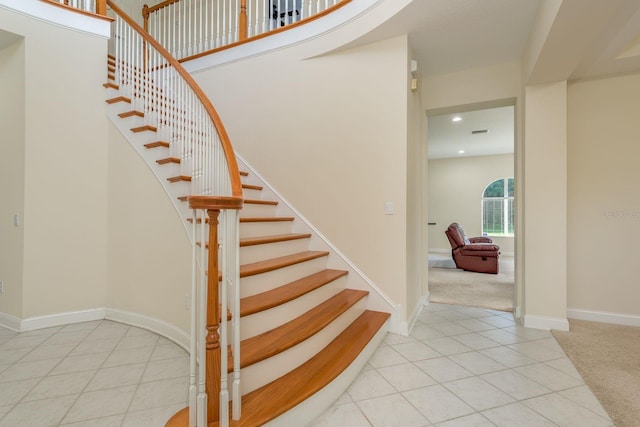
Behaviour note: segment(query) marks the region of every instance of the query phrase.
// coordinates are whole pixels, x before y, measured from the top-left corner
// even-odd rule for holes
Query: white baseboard
[[[536,329],[551,330],[551,329],[563,331],[569,331],[569,324],[567,318],[559,318],[543,316],[533,315],[524,315],[524,326],[527,327]]]
[[[59,313],[43,316],[39,316],[22,319],[20,322],[20,331],[30,331],[45,328],[77,323],[97,320],[101,320],[105,318],[105,308],[95,308],[91,309],[72,312]]]
[[[165,337],[179,345],[188,352],[190,351],[190,335],[174,325],[159,319],[132,312],[116,309],[107,308],[105,318],[111,320],[146,329]]]
[[[568,308],[567,311],[569,318],[573,319],[615,324],[640,327],[640,315],[633,315],[617,313],[585,310],[573,308]]]
[[[20,318],[4,313],[0,312],[0,326],[10,329],[14,331],[19,332],[20,330]]]
[[[107,319],[134,326],[140,327],[151,331],[165,337],[179,345],[189,353],[190,335],[178,327],[165,321],[140,314],[117,309],[107,308],[96,308],[92,309],[73,312],[60,313],[23,319],[0,312],[0,325],[18,332],[30,331],[45,328],[77,323],[91,321]]]

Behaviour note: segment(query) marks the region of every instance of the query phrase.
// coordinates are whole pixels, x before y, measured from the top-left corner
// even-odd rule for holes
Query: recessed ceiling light
[[[454,122],[458,122],[462,120],[462,118],[458,116],[456,116],[452,118],[451,121]]]
[[[466,152],[463,150],[458,150],[458,154],[463,154]]]

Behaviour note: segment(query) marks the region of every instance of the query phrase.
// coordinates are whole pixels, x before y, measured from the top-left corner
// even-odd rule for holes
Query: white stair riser
[[[270,309],[241,318],[241,340],[252,337],[277,327],[303,314],[344,289],[346,280],[344,276],[315,290],[286,303]]]
[[[131,116],[131,117],[120,118],[120,119],[124,125],[125,126],[129,129],[148,124],[153,124],[146,121],[144,117],[135,116]],[[130,111],[134,108],[131,108],[127,111]]]
[[[261,190],[251,189],[245,189],[247,188],[243,189],[243,198],[248,199],[261,199],[261,195],[262,191]]]
[[[175,163],[166,163],[164,164],[158,164],[159,172],[162,176],[166,178],[181,175],[182,173],[180,165]]]
[[[275,235],[291,233],[292,225],[292,221],[276,221],[272,222],[250,222],[240,223],[240,238],[250,237]],[[243,209],[240,213],[241,217],[250,217],[244,213]]]
[[[242,209],[242,216],[247,217],[271,217],[276,215],[276,206],[272,205],[255,204],[245,203]]]
[[[326,268],[326,257],[323,257],[300,263],[287,267],[264,273],[242,278],[240,280],[240,286],[241,298],[252,295],[264,292],[291,282],[315,273]]]
[[[289,255],[308,250],[309,246],[309,239],[305,238],[288,241],[240,247],[240,265],[245,264],[252,263],[282,256]]]
[[[118,90],[114,88],[106,88],[106,95],[105,99],[111,99],[121,95],[120,94]]]
[[[385,339],[389,326],[388,320],[365,347],[353,362],[337,377],[330,383],[322,389],[298,405],[273,420],[267,423],[262,427],[288,427],[296,425],[308,425],[323,412],[327,410],[335,401],[337,396],[341,396],[353,382],[357,376],[365,367],[372,356]]]
[[[107,104],[107,108],[115,115],[126,112],[131,110],[131,104],[127,102],[122,101],[118,101],[118,102]],[[122,120],[119,117],[118,120]],[[114,98],[116,97],[111,97]]]
[[[241,387],[243,395],[263,386],[275,380],[301,365],[315,355],[335,338],[362,313],[366,310],[366,296],[328,325],[322,330],[308,339],[289,349],[272,357],[247,367],[241,370]]]

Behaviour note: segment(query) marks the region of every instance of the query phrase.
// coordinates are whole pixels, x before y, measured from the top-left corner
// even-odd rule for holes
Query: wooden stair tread
[[[144,144],[145,147],[150,149],[160,147],[169,148],[170,144],[168,142],[162,141],[155,141],[150,143]]]
[[[304,234],[297,234],[293,233],[291,234],[274,235],[270,236],[254,237],[243,238],[239,239],[239,243],[240,247],[252,246],[257,245],[265,244],[288,241],[308,238],[312,237],[310,233]]]
[[[263,187],[258,185],[242,184],[242,188],[245,189],[258,190],[262,190],[263,188]]]
[[[131,110],[126,112],[124,112],[117,115],[121,118],[136,117],[144,117],[144,113],[140,111],[135,110]]]
[[[109,104],[113,104],[118,102],[122,102],[131,103],[131,99],[127,97],[123,96],[119,96],[105,100]]]
[[[350,365],[385,323],[390,315],[386,313],[374,311],[365,311],[324,349],[302,365],[276,380],[244,396],[241,420],[229,424],[235,427],[251,427],[260,426],[284,413],[313,395],[336,378]]]
[[[338,270],[326,269],[319,272],[268,291],[241,299],[240,304],[240,316],[246,316],[260,312],[280,305],[293,300],[333,281],[348,274],[347,270]]]
[[[160,165],[173,163],[174,164],[179,164],[181,163],[181,159],[177,157],[166,157],[168,158],[164,158],[156,160],[156,163],[160,164]]]
[[[249,173],[245,171],[241,171],[238,173],[242,176],[248,176],[249,174]]]
[[[191,176],[181,175],[176,176],[167,178],[167,181],[174,183],[177,182],[191,182],[192,178]]]
[[[294,254],[270,259],[253,263],[241,265],[240,268],[240,276],[241,278],[263,273],[286,267],[300,263],[329,255],[329,252],[325,251],[306,251]]]
[[[137,133],[147,131],[157,132],[157,127],[150,125],[141,125],[143,126],[138,126],[130,129],[132,132]]]
[[[267,200],[253,199],[245,199],[244,202],[246,204],[250,204],[269,205],[276,205],[279,203],[276,201]]]
[[[270,222],[282,222],[293,221],[295,217],[251,217],[247,218],[240,218],[240,222],[243,223]],[[186,220],[192,224],[193,220],[191,217]],[[201,219],[199,217],[196,223],[201,223]],[[208,218],[205,218],[205,222],[208,223]]]
[[[295,217],[241,217],[240,219],[240,223],[244,223],[265,222],[282,222],[293,221]]]
[[[242,368],[259,362],[282,352],[306,340],[320,331],[364,297],[368,295],[368,291],[346,289],[296,318],[274,329],[244,340],[240,344],[240,362]],[[233,372],[233,356],[229,355],[229,372]]]
[[[110,88],[118,90],[120,86],[110,81],[103,84],[103,87],[108,88],[106,89]]]

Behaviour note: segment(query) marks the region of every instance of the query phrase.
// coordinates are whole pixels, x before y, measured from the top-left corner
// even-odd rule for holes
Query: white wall
[[[0,104],[0,127],[2,134],[0,146],[0,226],[0,278],[4,283],[4,293],[0,294],[0,312],[16,317],[21,318],[22,314],[24,226],[14,226],[14,215],[18,215],[21,223],[24,216],[25,141],[25,56],[24,41],[20,40],[0,51],[0,93],[2,97]]]
[[[23,247],[22,305],[21,316],[26,318],[103,306],[106,292],[106,165],[107,143],[103,88],[107,39],[34,20],[3,8],[0,12],[0,28],[24,37],[24,213],[21,224],[24,228]]]
[[[191,272],[191,245],[180,217],[157,179],[141,158],[113,125],[109,125],[108,178],[108,281],[106,307],[138,314],[171,323],[185,331],[189,331],[189,313],[184,307],[184,295],[190,294]]]
[[[481,204],[481,197],[486,186],[497,179],[514,176],[514,157],[513,154],[467,157],[429,160],[428,170],[429,196],[429,222],[434,222],[438,224],[429,226],[429,250],[450,251],[451,246],[444,232],[452,222],[457,222],[462,225],[468,237],[480,236],[482,231]],[[513,237],[492,237],[494,243],[500,246],[502,252],[514,252],[514,244]]]
[[[567,102],[566,81],[556,83],[526,87],[524,164],[525,225],[525,270],[524,274],[526,298],[525,303],[525,326],[568,330],[567,315],[567,166]]]
[[[428,76],[422,79],[422,103],[426,111],[485,102],[504,99],[515,98],[520,95],[521,79],[520,63],[516,62],[511,62],[457,72],[448,74]]]
[[[571,309],[635,315],[640,315],[640,288],[637,284],[640,273],[637,244],[640,239],[640,194],[637,187],[640,180],[638,132],[638,120],[640,116],[640,74],[573,83],[568,88],[568,304]]]
[[[318,53],[317,48],[306,44],[197,73],[195,77],[210,97],[221,115],[236,150],[392,299],[402,307],[401,319],[406,319],[407,157],[407,38],[403,36],[368,45],[308,59],[309,52]],[[394,202],[395,215],[384,215],[385,201]]]

